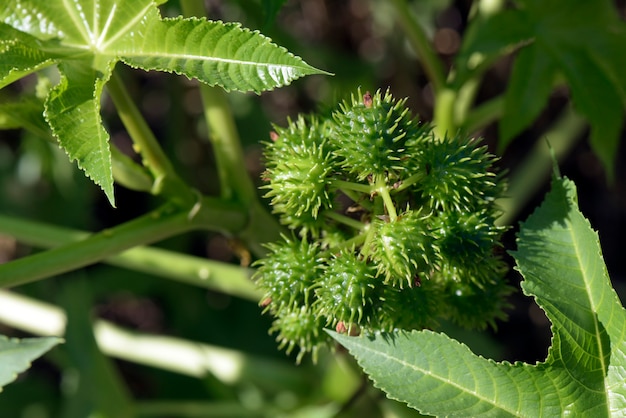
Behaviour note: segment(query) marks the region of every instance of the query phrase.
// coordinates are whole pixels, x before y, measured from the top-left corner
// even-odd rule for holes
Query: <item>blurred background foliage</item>
[[[83,312],[140,332],[169,335],[240,351],[282,366],[286,377],[271,378],[271,373],[281,373],[272,367],[262,371],[267,379],[243,379],[226,383],[215,376],[193,377],[114,359],[116,373],[126,386],[114,401],[129,395],[141,402],[137,412],[146,416],[362,416],[418,416],[367,384],[352,361],[342,352],[322,356],[319,364],[294,365],[294,359],[277,350],[274,338],[267,333],[271,321],[254,302],[102,264],[60,277],[22,286],[19,292],[65,308],[73,300],[83,301],[67,312]],[[246,169],[258,184],[263,169],[260,142],[268,139],[272,124],[284,125],[287,119],[302,112],[323,111],[356,90],[390,89],[395,97],[409,97],[408,104],[425,122],[433,118],[433,93],[417,56],[397,22],[390,2],[355,0],[299,0],[279,1],[243,0],[205,0],[208,18],[237,22],[260,31],[316,67],[335,73],[333,77],[315,76],[299,80],[291,86],[258,95],[235,93],[228,94],[246,153]],[[55,146],[21,130],[0,131],[0,213],[93,232],[132,219],[158,205],[152,196],[117,187],[118,209],[111,208],[103,194]],[[129,91],[184,180],[210,195],[219,187],[195,81],[162,73],[123,69]],[[562,163],[561,172],[577,182],[581,210],[599,233],[608,269],[618,293],[623,289],[626,276],[623,238],[626,234],[626,149],[620,146],[613,183],[609,183],[601,164],[584,139],[588,134],[585,128],[579,132],[580,140]],[[34,418],[80,415],[89,409],[76,381],[83,360],[97,369],[89,359],[78,360],[72,352],[89,346],[89,334],[79,330],[68,335],[66,344],[52,351],[0,394],[0,416]],[[497,332],[467,333],[451,328],[445,330],[477,351],[498,360],[535,362],[544,359],[550,341],[549,324],[534,302],[519,292],[513,296],[509,322],[499,323]],[[431,38],[436,52],[448,67],[460,46],[471,6],[471,1],[431,0],[410,2],[410,8]],[[550,97],[548,105],[533,124],[519,135],[501,155],[501,168],[513,172],[536,142],[546,140],[541,136],[569,101],[567,88],[557,88]],[[237,243],[217,234],[195,232],[164,241],[158,246],[197,256],[237,263]],[[513,58],[508,56],[493,64],[479,88],[478,104],[505,92]],[[103,100],[103,116],[113,142],[126,154],[133,155],[132,144],[108,99]],[[0,236],[0,261],[6,261],[38,251],[5,236]],[[525,219],[547,190],[547,181],[521,211],[505,238],[505,248],[513,249],[517,220]],[[498,139],[497,122],[477,132],[495,153]],[[5,96],[36,88],[35,78],[27,78],[2,91]],[[19,338],[30,335],[0,323],[0,334]],[[162,6],[164,16],[181,14],[176,0]],[[521,279],[513,270],[509,278],[514,285]],[[617,2],[618,11],[624,14],[624,2]]]

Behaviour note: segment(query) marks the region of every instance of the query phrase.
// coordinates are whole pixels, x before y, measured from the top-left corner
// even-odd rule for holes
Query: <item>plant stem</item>
[[[108,264],[133,270],[213,290],[254,301],[258,301],[261,295],[255,285],[250,281],[251,271],[238,266],[151,247],[135,247],[126,251],[102,260]],[[13,237],[19,242],[36,247],[49,248],[61,246],[87,239],[91,233],[0,215],[0,232]]]
[[[451,88],[445,88],[440,90],[435,99],[434,117],[433,115],[434,125],[435,125],[433,131],[438,139],[444,139],[448,134],[455,135],[457,128],[455,121],[455,102],[457,98],[457,92]]]
[[[205,117],[209,132],[209,138],[212,144],[216,157],[217,170],[220,177],[221,196],[228,200],[236,198],[245,203],[249,203],[257,199],[255,188],[245,169],[244,155],[234,118],[224,90],[220,87],[216,87],[200,84],[199,89],[203,104]],[[201,17],[205,15],[204,3],[196,0],[181,0],[182,11],[185,15]]]
[[[396,189],[394,190],[398,192],[410,187],[424,178],[426,174],[423,172],[419,172],[415,174],[414,174],[403,180]]]
[[[338,213],[333,211],[326,211],[322,214],[328,218],[336,221],[340,223],[348,226],[358,231],[364,229],[364,224],[359,221],[344,215]]]
[[[148,173],[146,169],[136,163],[129,157],[121,152],[115,145],[111,143],[110,146],[112,157],[112,163],[113,175],[115,182],[131,190],[146,192],[150,192],[152,188],[153,180],[152,176]]]
[[[231,206],[219,206],[217,202],[211,202],[200,206],[198,210],[178,207],[172,204],[167,204],[147,214],[114,228],[93,235],[86,239],[16,260],[0,266],[0,287],[11,287],[49,277],[90,265],[136,246],[154,242],[194,229],[204,228],[236,232],[246,225],[246,215]]]
[[[175,171],[171,162],[163,151],[143,117],[133,102],[124,85],[117,71],[113,71],[110,79],[107,84],[107,88],[118,112],[120,118],[127,130],[137,150],[142,156],[144,163],[155,179],[152,188],[152,194],[163,194],[182,202],[188,203],[194,200],[194,194],[189,186],[180,179]]]
[[[282,228],[277,221],[260,202],[253,183],[245,169],[246,165],[243,151],[232,112],[223,89],[200,84],[199,87],[204,107],[204,113],[210,134],[209,138],[213,146],[220,177],[221,194],[224,199],[233,199],[242,203],[246,206],[249,212],[249,223],[247,228],[239,234],[256,256],[263,256],[268,250],[261,244],[279,239]],[[181,5],[184,15],[203,17],[206,13],[203,3],[196,0],[181,0]]]
[[[397,214],[395,206],[391,198],[387,184],[383,178],[377,178],[375,181],[375,188],[376,192],[380,195],[382,199],[388,216],[390,221],[393,222],[397,219]]]
[[[344,193],[347,191],[355,191],[368,194],[372,193],[373,189],[371,185],[367,185],[363,184],[334,179],[332,182],[332,186],[343,191]]]
[[[441,61],[432,49],[431,44],[423,29],[415,19],[413,13],[406,0],[392,0],[391,2],[396,10],[396,16],[409,41],[418,54],[425,72],[431,82],[433,93],[437,97],[445,85],[445,74]]]
[[[252,382],[256,384],[281,389],[287,388],[305,390],[312,384],[311,380],[302,370],[279,361],[248,355],[238,351],[168,336],[144,334],[130,331],[102,320],[96,320],[94,326],[94,335],[103,353],[117,358],[182,374],[188,376],[203,378],[210,375],[229,385],[239,382]],[[66,314],[56,306],[4,290],[0,290],[0,321],[13,327],[38,335],[62,336],[65,332]]]

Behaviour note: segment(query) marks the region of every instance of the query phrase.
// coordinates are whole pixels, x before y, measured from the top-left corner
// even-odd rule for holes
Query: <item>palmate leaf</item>
[[[121,61],[133,67],[178,73],[229,90],[261,92],[285,85],[302,76],[322,73],[260,34],[243,28],[238,25],[195,18],[162,19],[155,1],[147,0],[124,1],[120,0],[12,0],[0,10],[0,87],[51,64],[57,64],[62,81],[51,91],[45,106],[45,116],[53,132],[70,157],[103,189],[110,201],[114,203],[109,136],[103,128],[99,110],[102,91],[116,62]]]
[[[10,339],[4,336],[0,336],[0,389],[15,380],[18,374],[28,369],[31,362],[45,353],[64,340],[56,337],[30,338],[24,339]]]
[[[583,0],[519,0],[517,9],[509,9],[473,23],[457,61],[460,74],[467,73],[466,65],[469,57],[478,52],[493,56],[508,47],[524,45],[515,61],[505,96],[504,114],[499,126],[502,148],[533,121],[545,107],[557,74],[563,76],[571,91],[573,102],[578,111],[585,115],[591,126],[591,145],[602,161],[609,175],[613,174],[616,152],[623,120],[626,80],[623,70],[626,60],[623,49],[626,44],[626,24],[620,19],[613,3],[609,0],[603,0],[591,2]]]
[[[377,385],[391,397],[403,401],[425,414],[454,416],[582,416],[605,417],[626,416],[626,313],[611,285],[602,258],[598,237],[577,207],[575,186],[567,179],[558,178],[553,181],[553,187],[544,202],[522,226],[518,238],[518,250],[513,254],[524,279],[522,286],[524,293],[533,296],[552,322],[553,339],[546,361],[535,365],[491,361],[475,355],[465,346],[443,335],[429,331],[401,332],[358,337],[350,337],[333,333],[333,337],[349,349]]]

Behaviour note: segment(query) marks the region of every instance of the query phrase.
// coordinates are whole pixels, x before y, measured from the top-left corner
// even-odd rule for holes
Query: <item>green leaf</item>
[[[566,179],[553,181],[553,189],[539,209],[522,225],[518,240],[518,251],[514,254],[520,271],[525,279],[522,283],[522,288],[526,294],[533,295],[552,323],[553,341],[546,364],[566,370],[569,379],[561,385],[564,393],[568,382],[571,386],[568,391],[576,392],[577,400],[575,404],[597,410],[605,416],[626,412],[626,388],[624,384],[626,373],[626,313],[610,282],[602,256],[598,235],[577,208],[577,196],[574,184]]]
[[[455,58],[455,67],[459,71],[454,81],[459,85],[465,82],[480,63],[492,61],[505,52],[510,52],[516,47],[532,41],[533,37],[532,30],[524,15],[515,10],[505,10],[497,14],[498,18],[485,18],[481,17],[471,20],[465,35],[459,52]]]
[[[534,121],[546,104],[553,89],[557,73],[557,66],[554,60],[538,48],[527,47],[518,52],[505,95],[504,113],[499,125],[499,132],[500,138],[498,146],[502,152],[513,138]]]
[[[426,414],[453,416],[586,416],[600,417],[621,416],[626,409],[626,313],[610,283],[602,257],[597,235],[577,208],[575,187],[570,180],[554,179],[553,188],[544,202],[522,226],[518,238],[518,251],[514,253],[520,271],[524,277],[522,285],[525,294],[533,296],[552,322],[553,340],[546,361],[535,365],[492,361],[475,355],[465,346],[443,335],[429,331],[400,332],[370,336],[352,337],[331,333],[340,343],[348,348],[377,386],[387,392],[390,397],[404,402]]]
[[[194,18],[162,19],[156,3],[150,0],[121,1],[111,0],[12,0],[0,10],[0,88],[24,76],[48,65],[57,64],[61,75],[61,82],[51,91],[46,103],[45,116],[59,142],[72,160],[76,160],[87,176],[101,187],[114,206],[110,151],[108,146],[109,136],[103,127],[99,113],[102,91],[116,62],[120,60],[133,67],[177,73],[229,90],[261,92],[285,85],[300,77],[311,74],[323,74],[286,50],[274,44],[266,36],[243,28],[239,25]]]
[[[54,63],[52,56],[48,52],[42,51],[37,43],[37,39],[4,23],[0,22],[0,89],[11,83],[27,75]]]
[[[209,85],[218,85],[227,90],[248,91],[259,92],[288,84],[293,80],[305,75],[321,73],[320,71],[310,66],[284,49],[272,44],[270,40],[259,33],[248,30],[235,23],[225,23],[196,18],[180,18],[155,20],[141,29],[131,33],[121,42],[124,46],[117,51],[123,61],[129,65],[147,70],[156,70],[173,72],[195,78]]]
[[[59,142],[68,155],[71,161],[77,160],[79,167],[85,171],[86,175],[102,188],[110,202],[114,206],[112,165],[109,144],[109,136],[102,125],[100,113],[100,98],[104,84],[109,79],[111,68],[105,68],[103,72],[97,71],[78,62],[64,62],[59,65],[61,80],[59,84],[52,89],[46,101],[44,114],[48,123]]]
[[[267,28],[274,22],[277,15],[284,4],[285,4],[286,0],[263,0],[262,2],[264,18],[264,22],[263,27]]]
[[[18,374],[28,369],[32,361],[63,341],[62,338],[52,337],[17,339],[10,339],[4,336],[0,336],[0,390],[9,383],[13,382],[17,377]]]

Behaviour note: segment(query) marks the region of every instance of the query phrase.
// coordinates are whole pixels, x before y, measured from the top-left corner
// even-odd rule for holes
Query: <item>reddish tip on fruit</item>
[[[344,334],[347,333],[348,329],[346,327],[344,322],[343,321],[339,321],[336,326],[336,332],[340,334]]]
[[[279,138],[279,134],[277,132],[273,131],[271,131],[269,135],[271,140],[274,142]]]
[[[371,108],[373,105],[373,99],[371,94],[368,90],[363,97],[363,103],[366,108]]]
[[[414,278],[413,285],[416,287],[421,287],[421,279],[417,274]]]

